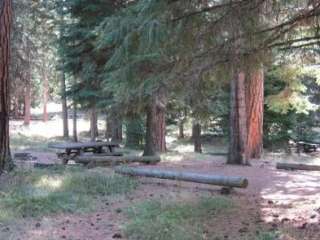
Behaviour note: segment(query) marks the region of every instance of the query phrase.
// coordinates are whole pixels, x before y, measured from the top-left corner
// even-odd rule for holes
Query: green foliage
[[[133,240],[137,239],[142,240],[189,240],[204,239],[203,234],[203,221],[210,218],[217,217],[221,212],[231,208],[233,203],[229,199],[218,197],[214,198],[204,198],[195,203],[172,203],[156,201],[157,200],[147,201],[135,207],[129,209],[128,214],[130,221],[125,230],[128,238]]]
[[[63,166],[55,169],[45,170],[19,171],[11,173],[7,176],[7,180],[3,183],[0,189],[0,221],[9,221],[14,218],[44,216],[64,212],[80,212],[89,210],[95,207],[98,203],[96,200],[97,197],[108,196],[120,194],[124,194],[133,190],[136,186],[136,182],[128,178],[112,174],[101,170],[89,171],[85,169],[77,167],[64,168]]]
[[[135,116],[137,117],[132,117],[126,120],[126,147],[131,148],[140,148],[142,145],[144,138],[145,133],[144,135],[145,130],[144,127],[144,123],[140,116]]]
[[[266,98],[266,106],[264,116],[264,142],[266,147],[280,143],[286,143],[290,139],[318,141],[317,137],[312,127],[316,127],[318,123],[318,119],[319,87],[313,74],[308,71],[297,70],[302,68],[297,68],[282,66],[277,66],[266,74],[265,94]]]

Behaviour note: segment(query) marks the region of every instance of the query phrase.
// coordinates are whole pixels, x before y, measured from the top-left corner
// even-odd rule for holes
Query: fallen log
[[[198,173],[188,172],[169,171],[165,170],[155,169],[147,169],[128,167],[116,167],[115,170],[116,173],[121,174],[132,176],[137,176],[155,178],[175,180],[191,182],[209,184],[213,185],[230,187],[245,188],[248,186],[248,181],[246,178],[238,177],[232,177],[212,175]]]
[[[151,164],[155,164],[161,161],[161,158],[158,156],[142,156],[144,157],[138,156],[102,156],[92,155],[90,156],[78,156],[73,160],[77,163],[79,163],[89,166],[87,167],[108,166],[113,166],[121,164],[125,164],[134,163],[139,162],[137,163]]]
[[[277,163],[276,167],[277,169],[290,170],[298,170],[315,171],[320,171],[320,165],[311,165],[307,164],[289,163]]]

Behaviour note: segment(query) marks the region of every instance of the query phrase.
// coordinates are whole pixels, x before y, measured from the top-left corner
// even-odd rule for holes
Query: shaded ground
[[[206,225],[207,232],[203,239],[251,239],[255,240],[258,232],[266,232],[273,231],[280,232],[283,240],[320,240],[320,173],[303,171],[281,171],[275,169],[275,161],[304,161],[318,163],[318,154],[311,156],[288,156],[276,153],[271,153],[265,156],[263,161],[252,161],[252,167],[225,166],[225,156],[203,155],[191,153],[193,147],[186,143],[182,144],[172,141],[170,146],[173,151],[163,156],[163,162],[156,166],[147,166],[151,168],[156,168],[182,170],[231,176],[242,176],[249,179],[249,185],[247,189],[235,190],[228,197],[232,198],[236,204],[236,208],[230,213],[214,218],[209,218]],[[123,229],[128,221],[124,212],[127,207],[144,201],[148,199],[174,200],[181,201],[200,198],[202,196],[213,196],[220,195],[220,188],[212,186],[174,181],[140,178],[140,185],[134,192],[129,195],[106,200],[100,201],[96,211],[86,214],[62,214],[54,216],[35,219],[19,220],[14,224],[0,225],[0,239],[49,240],[67,239],[72,240],[92,240],[125,239]],[[41,152],[31,152],[41,162],[55,162],[56,158],[54,153]],[[204,149],[208,152],[220,152],[224,150],[222,145],[211,149]]]

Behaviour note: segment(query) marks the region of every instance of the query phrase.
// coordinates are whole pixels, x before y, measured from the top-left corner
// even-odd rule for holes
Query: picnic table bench
[[[49,148],[60,149],[58,150],[63,150],[63,152],[58,152],[57,155],[63,162],[63,164],[67,164],[69,160],[70,160],[87,152],[91,152],[95,154],[102,154],[106,153],[109,155],[117,155],[116,151],[115,153],[115,147],[119,147],[119,143],[107,142],[80,142],[78,143],[65,143],[53,144],[49,144]],[[107,148],[107,151],[105,151],[105,148]]]
[[[319,144],[318,143],[302,141],[298,141],[297,144],[297,152],[300,153],[302,149],[304,151],[302,152],[308,153],[312,152],[316,152]]]

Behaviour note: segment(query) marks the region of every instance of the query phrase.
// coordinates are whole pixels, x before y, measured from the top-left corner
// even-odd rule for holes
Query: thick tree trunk
[[[264,102],[264,72],[262,66],[260,69],[256,69],[250,72],[246,80],[246,95],[247,117],[247,128],[248,132],[247,151],[248,157],[249,159],[254,158],[260,158],[263,151],[263,124]]]
[[[73,101],[73,140],[74,142],[78,142],[77,124],[77,105],[75,101]]]
[[[247,122],[245,90],[245,73],[237,69],[234,74],[234,78],[231,80],[230,107],[230,121],[229,144],[229,149],[228,164],[241,164],[245,165],[249,164],[248,160],[247,151]]]
[[[157,92],[155,96],[155,102],[154,100],[155,108],[155,123],[154,127],[155,133],[155,141],[156,151],[159,152],[166,152],[166,108],[167,100],[166,93],[164,88],[160,88]]]
[[[220,186],[229,187],[246,188],[248,185],[248,181],[246,178],[238,177],[231,177],[212,175],[198,173],[190,172],[186,172],[170,171],[159,169],[148,169],[128,167],[116,167],[115,170],[116,173],[132,176],[150,177],[151,178],[167,179],[181,181],[193,182]]]
[[[194,152],[201,153],[202,153],[202,149],[201,136],[201,125],[199,123],[195,122],[194,124],[193,122],[192,131],[192,136],[194,144]]]
[[[92,108],[90,110],[90,133],[91,141],[95,141],[98,136],[98,118],[96,106],[92,106]]]
[[[47,105],[48,103],[49,88],[48,75],[47,77],[46,69],[43,69],[43,121],[46,122],[47,122],[49,118],[48,117]]]
[[[154,127],[156,124],[156,117],[155,119],[156,112],[156,108],[154,103],[150,103],[146,110],[146,129],[145,144],[143,156],[152,156],[156,155],[156,151],[155,132]]]
[[[62,110],[63,128],[63,137],[67,139],[68,137],[69,139],[69,134],[68,117],[68,109],[67,105],[66,88],[66,83],[64,71],[62,69],[61,76],[61,92]]]
[[[31,88],[30,81],[28,80],[25,87],[24,105],[24,125],[30,125],[31,117]]]
[[[155,128],[156,134],[155,133],[156,148],[157,152],[166,152],[166,118],[165,109],[164,109],[161,107],[157,107],[156,114],[155,119],[156,117],[156,124]]]
[[[12,20],[12,0],[1,0],[0,3],[0,174],[3,170],[12,168],[12,163],[9,144],[9,116],[10,100],[9,89],[10,83],[9,74],[10,52],[10,39]]]
[[[166,120],[165,116],[166,102],[167,101],[164,89],[160,89],[156,94],[156,96],[153,96],[147,109],[147,116],[145,146],[144,155],[153,155],[157,152],[166,152]]]

